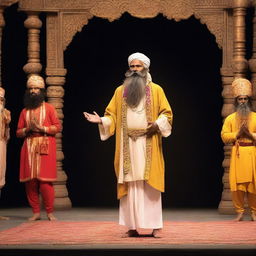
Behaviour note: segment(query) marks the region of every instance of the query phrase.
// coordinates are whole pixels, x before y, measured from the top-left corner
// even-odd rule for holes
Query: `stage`
[[[220,215],[216,209],[166,209],[163,211],[164,221],[164,226],[162,238],[154,238],[149,236],[151,230],[140,230],[141,237],[135,238],[122,238],[122,234],[127,230],[123,227],[118,225],[118,209],[82,208],[74,208],[64,211],[56,211],[56,216],[59,220],[52,222],[48,221],[43,211],[41,221],[29,222],[26,220],[31,214],[30,208],[14,208],[12,209],[0,209],[0,215],[10,217],[10,220],[0,220],[0,255],[95,255],[208,255],[255,255],[256,251],[256,222],[250,221],[250,216],[246,216],[244,221],[240,222],[233,222],[234,215]]]

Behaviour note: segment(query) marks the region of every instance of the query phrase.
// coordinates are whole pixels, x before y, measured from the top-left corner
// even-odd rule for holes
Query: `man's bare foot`
[[[160,229],[153,229],[152,236],[155,238],[161,238],[162,236],[162,230]]]
[[[48,213],[47,216],[49,221],[54,221],[58,219],[52,214],[52,213]]]
[[[251,214],[251,219],[252,221],[256,221],[256,215],[253,211]]]
[[[28,219],[29,221],[33,221],[40,220],[41,219],[40,214],[41,213],[34,213],[33,216]]]
[[[129,230],[121,237],[125,238],[130,237],[138,237],[139,236],[139,232],[138,234],[137,230]]]
[[[0,215],[0,220],[9,220],[10,218],[9,217],[1,216]]]
[[[236,219],[235,217],[234,221],[242,221],[243,219],[243,212],[239,213],[238,212]]]

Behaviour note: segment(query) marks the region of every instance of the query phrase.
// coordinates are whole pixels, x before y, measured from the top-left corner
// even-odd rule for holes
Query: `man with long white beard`
[[[6,157],[7,143],[9,139],[9,124],[11,120],[10,110],[9,112],[5,107],[5,91],[1,86],[0,88],[0,197],[1,195],[1,191],[5,184],[6,163]],[[9,219],[8,217],[0,216],[0,220],[5,220]]]
[[[55,134],[61,130],[61,125],[54,107],[48,103],[45,102],[45,84],[43,78],[38,75],[31,75],[27,81],[27,88],[24,98],[24,103],[25,107],[20,114],[17,131],[16,130],[17,137],[24,138],[24,142],[21,150],[20,161],[20,182],[25,182],[27,198],[33,212],[33,216],[28,220],[33,221],[41,219],[39,193],[41,193],[47,214],[47,217],[50,221],[57,220],[53,214],[54,208],[54,190],[52,182],[56,180],[57,173],[56,170],[56,147]]]
[[[163,226],[162,215],[161,192],[164,192],[164,162],[162,150],[162,136],[168,137],[171,133],[173,114],[170,106],[162,88],[153,82],[149,73],[150,59],[142,53],[134,53],[128,57],[129,70],[125,74],[126,77],[123,84],[117,88],[110,102],[105,111],[104,117],[100,117],[97,113],[91,114],[84,112],[85,118],[90,122],[99,124],[100,136],[102,140],[106,140],[115,133],[116,135],[116,143],[115,158],[114,162],[118,185],[117,190],[117,195],[120,200],[119,215],[119,225],[125,225],[128,229],[124,237],[135,237],[139,236],[138,229],[152,229],[152,237],[159,237]]]
[[[251,220],[256,222],[256,146],[256,113],[252,111],[251,107],[252,85],[247,79],[239,78],[234,80],[232,84],[235,100],[236,112],[231,114],[225,119],[221,133],[222,139],[224,143],[233,144],[231,154],[229,178],[233,204],[237,214],[235,221],[239,221],[243,220],[245,209],[244,203],[245,195],[247,195],[247,199],[251,214]]]

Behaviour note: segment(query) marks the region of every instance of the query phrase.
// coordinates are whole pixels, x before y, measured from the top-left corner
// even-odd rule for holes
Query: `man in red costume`
[[[26,192],[29,204],[32,208],[33,216],[28,219],[31,221],[39,220],[41,218],[40,213],[40,206],[39,193],[41,193],[49,221],[56,220],[53,214],[54,196],[54,188],[52,182],[56,180],[56,147],[55,134],[61,131],[61,125],[56,112],[55,108],[51,105],[45,102],[45,84],[43,78],[38,75],[32,75],[28,78],[27,85],[27,90],[24,97],[24,103],[25,107],[21,112],[16,133],[17,137],[24,138],[24,142],[21,150],[20,163],[20,181],[25,183]]]

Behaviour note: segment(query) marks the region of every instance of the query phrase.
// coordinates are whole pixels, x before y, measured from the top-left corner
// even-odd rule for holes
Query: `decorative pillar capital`
[[[42,27],[42,23],[40,19],[39,18],[39,14],[41,13],[37,12],[27,12],[28,17],[27,18],[24,22],[24,26],[28,29],[35,29],[39,30],[39,34],[40,32],[40,28]]]

